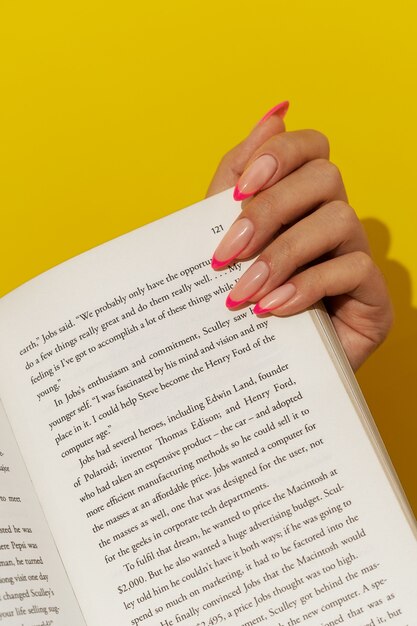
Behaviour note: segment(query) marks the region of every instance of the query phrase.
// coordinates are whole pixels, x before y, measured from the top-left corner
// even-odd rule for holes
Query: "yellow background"
[[[271,106],[287,98],[292,103],[287,118],[288,129],[311,127],[324,131],[331,139],[332,159],[342,170],[351,202],[366,223],[377,258],[387,278],[396,308],[397,322],[389,340],[359,372],[360,382],[413,507],[417,510],[417,296],[413,287],[417,282],[416,243],[416,60],[417,22],[414,2],[325,1],[181,0],[163,2],[83,0],[53,2],[2,0],[0,4],[0,148],[1,264],[0,295],[63,260],[158,217],[201,199],[221,155],[239,141]]]

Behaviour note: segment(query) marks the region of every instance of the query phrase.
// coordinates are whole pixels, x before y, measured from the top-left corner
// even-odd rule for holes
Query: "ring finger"
[[[370,253],[365,233],[361,224],[352,208],[346,203],[342,201],[333,201],[321,207],[301,221],[297,223],[276,238],[261,254],[257,259],[242,276],[229,294],[226,304],[231,308],[238,306],[249,300],[259,300],[296,273],[301,268],[329,254],[333,257],[344,255],[356,251]],[[332,228],[327,227],[331,220]]]

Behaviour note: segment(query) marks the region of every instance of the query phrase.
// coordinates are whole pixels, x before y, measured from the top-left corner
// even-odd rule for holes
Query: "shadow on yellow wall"
[[[367,361],[358,372],[358,379],[411,505],[417,515],[417,350],[417,309],[412,307],[411,279],[407,269],[396,261],[389,258],[390,232],[383,223],[373,218],[362,221],[368,235],[374,258],[384,274],[389,288],[395,311],[395,322],[388,339],[378,350],[376,354]]]

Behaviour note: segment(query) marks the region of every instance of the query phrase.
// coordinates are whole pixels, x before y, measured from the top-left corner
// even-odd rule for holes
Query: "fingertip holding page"
[[[214,270],[219,269],[226,266],[230,263],[246,248],[254,233],[255,229],[253,224],[248,218],[242,218],[233,223],[214,252],[211,265]]]
[[[237,184],[234,190],[233,195],[234,200],[238,201],[242,201],[250,197],[254,193],[242,193],[239,189],[238,185]]]
[[[226,306],[229,308],[234,308],[248,301],[263,286],[268,278],[270,270],[269,266],[263,261],[257,261],[246,271],[233,288],[226,300]]]
[[[278,308],[290,300],[291,297],[295,295],[296,291],[296,286],[292,283],[287,283],[282,285],[260,300],[255,306],[253,310],[254,314],[263,314],[268,313]]]
[[[239,305],[244,303],[247,300],[245,299],[238,301],[233,300],[229,295],[226,300],[226,307],[229,308],[229,309],[238,307]]]
[[[211,265],[212,269],[217,270],[225,267],[234,260],[235,257],[231,257],[228,259],[222,261],[217,259],[214,255],[212,258]]]

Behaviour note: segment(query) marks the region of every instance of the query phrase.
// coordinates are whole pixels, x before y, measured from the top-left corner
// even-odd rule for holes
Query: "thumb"
[[[288,109],[289,105],[289,101],[285,101],[270,109],[246,138],[223,156],[207,191],[206,197],[219,193],[224,190],[235,186],[237,182],[244,170],[247,162],[255,151],[262,146],[264,142],[274,135],[285,131],[285,126],[283,119]]]

